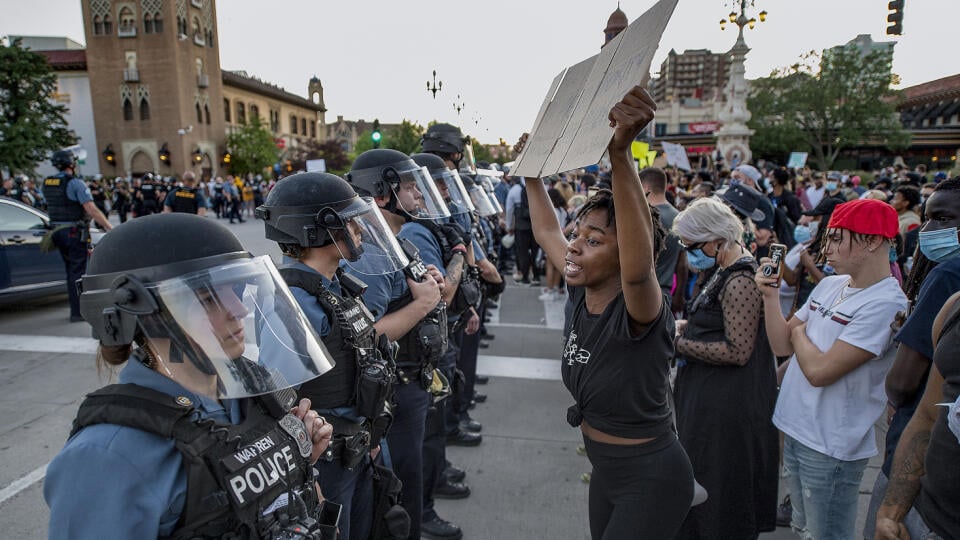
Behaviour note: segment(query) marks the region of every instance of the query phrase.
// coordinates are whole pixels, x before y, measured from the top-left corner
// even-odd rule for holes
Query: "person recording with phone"
[[[717,539],[756,538],[758,533],[775,530],[777,488],[778,434],[771,421],[777,392],[775,361],[764,330],[762,296],[752,278],[758,266],[753,256],[742,244],[743,223],[728,206],[711,197],[695,201],[674,219],[673,229],[687,253],[688,264],[698,272],[713,271],[712,275],[688,305],[688,320],[677,321],[676,347],[678,362],[675,398],[679,438],[691,460],[696,480],[706,489],[709,497],[705,502],[691,509],[677,538],[713,538]]]
[[[754,278],[763,295],[765,328],[774,354],[792,357],[779,368],[785,371],[773,418],[774,423],[784,434],[783,461],[787,470],[792,506],[791,528],[816,539],[848,539],[855,536],[858,492],[869,457],[878,454],[873,426],[886,407],[883,379],[893,360],[883,354],[891,344],[892,326],[897,313],[907,308],[907,299],[890,272],[889,250],[898,232],[897,212],[883,201],[863,199],[837,205],[826,225],[821,253],[838,274],[824,277],[811,292],[804,305],[787,321],[782,313],[775,278],[766,276],[760,268]],[[772,261],[764,257],[761,267]]]

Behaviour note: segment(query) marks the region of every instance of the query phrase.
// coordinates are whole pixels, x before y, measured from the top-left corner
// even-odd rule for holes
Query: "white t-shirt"
[[[783,432],[810,448],[839,460],[850,461],[868,458],[877,454],[873,425],[883,412],[886,402],[884,380],[893,360],[880,358],[890,345],[892,336],[891,324],[897,312],[907,309],[907,300],[895,279],[890,277],[862,290],[847,288],[849,275],[825,277],[811,293],[805,305],[794,316],[807,323],[806,335],[819,350],[828,351],[837,339],[877,355],[829,386],[817,388],[811,385],[793,356],[784,377],[772,421]],[[844,299],[838,302],[843,291]]]
[[[824,186],[817,188],[814,184],[806,189],[806,194],[811,206],[811,209],[815,208],[824,197],[826,191]]]

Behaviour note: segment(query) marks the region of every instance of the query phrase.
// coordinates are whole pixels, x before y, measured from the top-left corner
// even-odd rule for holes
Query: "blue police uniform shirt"
[[[93,197],[89,188],[81,179],[74,177],[69,182],[67,185],[67,198],[82,204],[93,201]]]
[[[429,229],[415,221],[405,223],[397,236],[402,239],[408,239],[419,251],[424,264],[433,264],[438,268],[442,275],[446,276],[446,269],[443,263],[440,245]]]
[[[48,467],[43,487],[45,500],[50,508],[49,538],[98,539],[154,538],[170,535],[184,509],[187,484],[186,472],[182,465],[182,458],[173,440],[133,428],[109,424],[97,424],[85,428],[70,439]],[[211,419],[217,422],[238,424],[242,421],[239,402],[235,400],[218,400],[189,391],[173,380],[147,367],[135,360],[130,360],[119,373],[119,382],[135,384],[174,396],[186,396],[192,401],[201,418]]]
[[[363,302],[374,317],[375,322],[380,319],[387,313],[387,308],[390,302],[403,296],[409,288],[404,273],[402,269],[385,274],[377,273],[382,269],[373,269],[375,262],[383,258],[375,255],[381,251],[379,247],[365,243],[362,245],[363,253],[357,261],[341,261],[340,267],[347,273],[364,282],[367,286],[363,296]]]

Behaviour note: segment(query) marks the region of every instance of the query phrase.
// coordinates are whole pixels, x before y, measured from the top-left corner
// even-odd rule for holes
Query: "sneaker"
[[[520,281],[524,278],[523,277],[519,272],[514,272],[512,276],[512,277],[514,280],[515,281]]]
[[[554,294],[552,290],[548,289],[542,292],[538,297],[539,300],[547,301],[548,300],[552,300],[554,296]]]
[[[421,534],[423,538],[434,540],[460,540],[463,535],[460,527],[437,516],[433,520],[421,522]]]
[[[535,278],[529,282],[530,286],[540,286],[541,284],[541,282],[539,278]]]
[[[789,493],[780,505],[778,505],[776,517],[776,525],[780,527],[790,527],[792,516],[792,505]]]

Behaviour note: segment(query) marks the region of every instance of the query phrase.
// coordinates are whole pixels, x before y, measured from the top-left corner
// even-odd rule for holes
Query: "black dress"
[[[725,269],[718,270],[691,304],[686,330],[676,344],[679,363],[675,397],[679,438],[692,463],[696,480],[707,490],[709,498],[706,502],[691,509],[677,538],[726,540],[756,538],[759,532],[775,530],[778,476],[778,433],[771,420],[777,398],[775,359],[765,334],[762,297],[753,280],[757,266],[753,258],[744,258]]]

